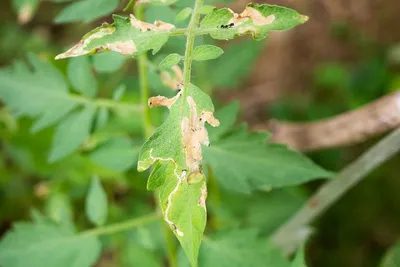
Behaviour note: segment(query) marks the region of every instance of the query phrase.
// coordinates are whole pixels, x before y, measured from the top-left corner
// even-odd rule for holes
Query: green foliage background
[[[148,174],[135,171],[139,151],[146,138],[139,109],[140,101],[139,83],[135,59],[112,52],[54,62],[54,57],[104,20],[111,22],[110,13],[123,14],[124,1],[97,0],[57,1],[16,0],[1,4],[9,13],[1,16],[0,58],[3,68],[0,73],[0,226],[2,237],[0,244],[0,266],[127,266],[165,266],[166,262],[176,262],[178,266],[189,266],[188,261],[174,236],[170,235],[158,213],[155,195],[145,189]],[[301,155],[288,150],[284,146],[266,143],[267,135],[251,132],[237,118],[239,104],[235,102],[229,105],[216,105],[216,116],[221,122],[220,128],[208,129],[212,146],[203,150],[208,186],[208,221],[199,255],[199,266],[241,266],[306,267],[302,248],[292,262],[281,254],[267,238],[304,203],[310,190],[320,182],[314,182],[305,187],[296,185],[318,178],[325,178],[333,175]],[[315,68],[315,84],[308,95],[293,94],[271,106],[267,112],[276,118],[296,120],[318,119],[360,106],[395,88],[399,76],[389,70],[381,50],[369,44],[373,49],[359,65],[352,68],[336,63],[327,63]],[[195,45],[222,45],[225,52],[195,53],[193,84],[215,97],[221,89],[242,87],[267,42],[243,38],[228,44],[200,36]],[[360,220],[338,227],[331,219],[343,221],[354,216],[347,206],[341,203],[318,223],[322,231],[308,243],[308,266],[339,266],[328,247],[317,249],[329,235],[322,232],[337,227],[345,232],[357,233],[369,224]],[[180,58],[164,59],[171,53],[184,54],[184,37],[173,37],[157,55],[151,55],[148,65],[151,96],[160,94],[170,96],[174,94],[160,79],[160,72],[179,62]],[[166,6],[152,0],[145,10],[146,21],[163,20],[184,28],[193,2],[184,0]],[[361,146],[351,150],[332,150],[311,155],[314,161],[331,170],[337,170],[365,148]],[[383,185],[376,178],[342,202],[352,202],[353,198],[371,203],[366,213],[370,216],[380,212],[380,200],[370,200],[375,188]],[[166,120],[168,112],[162,109],[151,109],[151,119],[156,127]],[[382,260],[382,267],[398,266],[397,251],[394,247]],[[337,235],[342,254],[355,252],[345,246],[355,240]],[[380,248],[374,251],[367,266],[377,266],[385,250]],[[390,175],[397,162],[390,162],[372,176]],[[21,17],[28,4],[33,21],[21,26]],[[382,196],[382,202],[397,202],[389,196]],[[326,94],[332,99],[327,103],[324,99]],[[394,224],[399,218],[390,218]]]

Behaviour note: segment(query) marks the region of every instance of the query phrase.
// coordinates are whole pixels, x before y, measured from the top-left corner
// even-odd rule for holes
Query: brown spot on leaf
[[[205,209],[206,209],[206,205],[207,191],[206,183],[204,183],[201,189],[201,195],[198,200],[198,205],[204,208]]]
[[[186,99],[189,105],[190,114],[190,118],[184,117],[182,121],[182,126],[183,144],[186,149],[186,163],[189,169],[189,176],[197,173],[201,173],[201,168],[202,156],[201,145],[209,145],[208,133],[205,127],[205,121],[214,127],[219,125],[219,121],[214,117],[212,112],[208,111],[203,111],[200,117],[198,116],[197,111],[197,106],[195,102],[191,96],[188,96]]]
[[[176,65],[171,68],[174,73],[172,75],[170,72],[166,71],[162,71],[161,74],[161,79],[163,84],[167,86],[173,90],[178,90],[182,89],[182,85],[183,75],[182,69],[177,65]]]
[[[132,40],[126,40],[128,41],[113,42],[115,43],[108,44],[103,48],[120,53],[126,55],[130,55],[136,52],[137,50],[136,46]]]
[[[240,17],[248,17],[252,19],[253,23],[257,26],[264,26],[273,23],[276,17],[273,14],[268,16],[268,17],[263,16],[263,14],[257,10],[251,7],[246,7],[246,8],[240,15]]]
[[[107,48],[106,46],[102,46],[94,49],[95,50],[87,50],[86,48],[89,43],[94,40],[97,39],[104,37],[104,36],[112,34],[115,30],[115,28],[105,23],[102,27],[79,42],[74,46],[70,49],[64,53],[57,55],[55,59],[62,59],[71,57],[75,57],[89,54],[93,52],[100,52],[106,50]]]
[[[247,6],[244,11],[240,14],[238,14],[229,9],[230,12],[232,13],[233,17],[229,22],[228,24],[232,23],[236,26],[241,24],[245,22],[249,19],[251,19],[254,25],[259,26],[264,26],[273,23],[276,17],[273,14],[266,17],[260,12],[257,10],[251,7]],[[249,28],[245,31],[250,30]]]
[[[164,106],[168,107],[170,109],[171,107],[181,95],[181,92],[179,92],[176,96],[172,98],[168,98],[164,96],[157,96],[149,98],[148,103],[149,107],[153,107]]]
[[[152,30],[157,31],[164,31],[169,30],[167,31],[174,29],[175,27],[174,25],[157,20],[154,24],[144,22],[138,19],[133,15],[131,13],[130,18],[130,22],[132,26],[136,28],[141,30],[143,32]]]

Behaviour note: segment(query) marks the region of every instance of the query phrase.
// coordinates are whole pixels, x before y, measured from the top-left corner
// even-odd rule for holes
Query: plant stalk
[[[142,108],[142,117],[143,121],[144,135],[145,139],[147,139],[151,136],[153,132],[153,128],[151,120],[150,111],[148,104],[148,100],[150,96],[148,80],[147,60],[147,53],[142,53],[144,54],[139,55],[137,59],[138,64],[138,68],[140,88],[140,101]],[[143,5],[135,5],[134,10],[136,17],[140,20],[144,20],[144,12]]]
[[[358,183],[372,171],[400,151],[400,128],[391,133],[362,155],[355,161],[342,170],[334,179],[328,182],[319,189],[292,218],[272,235],[272,241],[284,252],[288,254],[292,253],[305,240],[308,225],[317,217],[336,202],[339,198]]]
[[[196,0],[195,3],[192,14],[191,19],[186,32],[187,37],[185,55],[184,59],[183,80],[183,87],[186,88],[188,87],[190,83],[191,73],[191,69],[193,57],[194,45],[195,39],[197,35],[196,30],[199,23],[201,14],[200,15],[199,11],[203,4],[205,0]],[[186,90],[183,90],[183,96],[186,100]]]

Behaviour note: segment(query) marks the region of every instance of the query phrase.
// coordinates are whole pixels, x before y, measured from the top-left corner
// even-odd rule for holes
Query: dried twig
[[[397,127],[400,125],[400,91],[387,95],[359,109],[331,118],[309,123],[295,123],[276,121],[272,121],[267,124],[254,126],[255,129],[267,129],[273,133],[272,142],[283,143],[296,150],[303,151],[311,151],[325,148],[345,146],[361,142],[373,136],[381,134]]]
[[[332,180],[323,185],[291,219],[273,234],[272,239],[276,245],[282,249],[286,253],[292,253],[304,240],[308,231],[308,226],[311,222],[328,208],[345,193],[359,182],[373,170],[400,151],[400,128],[399,128],[371,148],[350,165],[344,169]]]

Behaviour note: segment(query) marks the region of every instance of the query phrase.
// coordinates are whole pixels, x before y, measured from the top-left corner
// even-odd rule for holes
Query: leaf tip
[[[300,15],[300,19],[301,23],[304,23],[308,21],[309,19],[309,17],[305,15]]]

